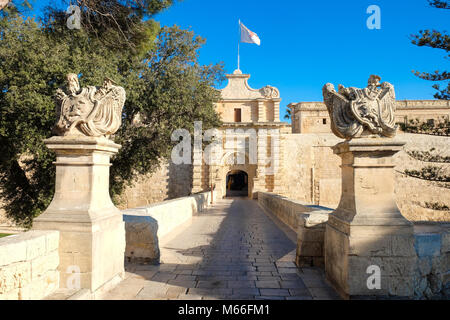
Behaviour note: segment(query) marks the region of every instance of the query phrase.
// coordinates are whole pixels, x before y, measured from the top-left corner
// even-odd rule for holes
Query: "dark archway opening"
[[[226,181],[226,197],[248,197],[248,175],[245,171],[235,170],[231,171],[227,174]]]

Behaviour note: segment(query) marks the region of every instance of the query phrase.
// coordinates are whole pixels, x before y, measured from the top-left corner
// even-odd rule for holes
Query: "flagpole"
[[[241,32],[241,23],[239,18],[239,31],[238,46],[238,70],[240,70],[240,48]]]

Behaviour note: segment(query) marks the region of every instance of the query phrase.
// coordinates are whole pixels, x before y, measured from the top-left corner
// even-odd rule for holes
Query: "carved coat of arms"
[[[380,83],[381,78],[375,75],[371,75],[368,81],[368,87],[361,89],[352,87],[346,88],[340,84],[337,92],[332,84],[328,83],[323,87],[323,94],[324,100],[331,118],[331,128],[334,134],[341,138],[349,139],[373,135],[378,136],[391,137],[395,136],[397,128],[395,124],[395,113],[396,107],[394,86],[387,82]]]
[[[102,87],[89,86],[85,88],[80,88],[77,75],[70,73],[67,77],[67,86],[63,89],[61,88],[56,91],[56,104],[58,121],[53,129],[54,133],[58,135],[79,135],[97,137],[103,136],[108,137],[114,134],[119,128],[121,124],[122,112],[126,97],[125,91],[122,87],[118,86],[109,78],[105,78],[104,82]]]
[[[264,97],[268,99],[274,98],[278,98],[280,97],[280,93],[279,93],[278,89],[272,86],[271,86],[268,85],[261,89],[261,90]]]

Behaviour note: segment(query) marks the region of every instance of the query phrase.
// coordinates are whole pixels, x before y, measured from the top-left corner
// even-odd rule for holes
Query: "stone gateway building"
[[[219,189],[222,195],[238,194],[229,191],[245,190],[250,198],[258,191],[265,191],[281,193],[282,184],[279,163],[283,161],[282,152],[279,143],[280,135],[288,133],[290,128],[288,124],[279,121],[280,92],[277,88],[270,86],[257,90],[251,88],[248,83],[249,75],[237,70],[232,74],[227,75],[228,85],[221,92],[222,100],[217,103],[216,108],[223,122],[222,133],[223,138],[222,152],[217,163],[210,166],[203,163],[193,168],[193,192],[198,192],[206,190],[212,185]],[[239,175],[243,176],[244,182],[234,188],[233,180],[240,179]],[[199,153],[194,153],[194,164],[201,161]]]
[[[221,116],[224,126],[219,130],[227,137],[232,137],[231,148],[227,148],[225,138],[219,163],[209,166],[202,158],[202,153],[195,153],[193,165],[163,164],[159,170],[152,175],[138,179],[133,187],[127,189],[122,199],[122,208],[132,208],[209,190],[212,184],[221,196],[246,194],[252,198],[259,191],[273,192],[301,202],[335,208],[339,202],[341,191],[341,177],[340,158],[332,152],[331,147],[342,141],[331,133],[329,116],[325,105],[321,102],[289,103],[292,113],[292,126],[279,120],[279,108],[282,96],[277,88],[270,86],[253,90],[249,84],[250,75],[237,70],[232,74],[227,74],[228,84],[221,90],[222,100],[217,103],[217,111]],[[396,165],[395,193],[400,211],[410,220],[450,220],[450,212],[443,210],[434,210],[426,207],[424,203],[439,203],[450,206],[450,192],[447,188],[402,174],[405,169],[418,169],[425,164],[410,157],[405,151],[421,150],[426,151],[433,147],[445,155],[450,153],[450,148],[447,137],[418,134],[407,134],[399,131],[398,135],[407,142],[404,150],[395,155]],[[402,100],[397,102],[396,123],[418,118],[426,121],[450,117],[450,106],[448,101],[430,100]],[[270,166],[276,166],[275,172],[270,170]]]

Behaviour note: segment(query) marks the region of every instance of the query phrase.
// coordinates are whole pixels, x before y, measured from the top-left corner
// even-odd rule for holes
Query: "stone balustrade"
[[[165,236],[191,219],[195,215],[211,204],[211,192],[204,192],[185,197],[166,201],[150,205],[145,207],[123,210],[123,219],[125,223],[126,235],[126,244],[125,257],[129,261],[152,263],[159,263],[160,252],[159,249],[159,241]],[[217,192],[214,192],[213,198],[217,200]]]
[[[55,292],[59,287],[59,271],[57,270],[59,265],[59,231],[30,231],[21,234],[13,235],[0,239],[0,300],[34,300],[41,299]]]

